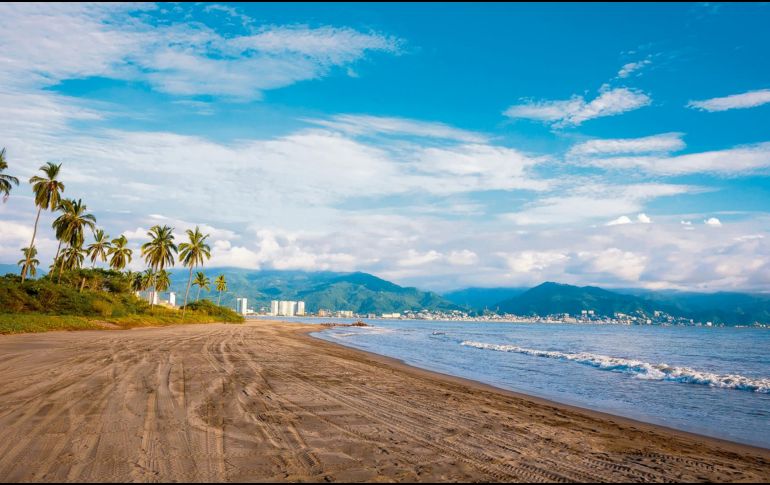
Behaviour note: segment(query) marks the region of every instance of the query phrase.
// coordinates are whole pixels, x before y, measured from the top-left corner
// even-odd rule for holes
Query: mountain
[[[674,291],[647,291],[641,290],[637,292],[640,296],[659,305],[664,305],[671,308],[671,314],[679,314],[702,322],[711,321],[732,325],[747,324],[755,322],[770,322],[770,295],[764,294],[752,294],[732,292],[702,293]]]
[[[3,276],[7,274],[19,274],[20,272],[20,268],[18,265],[10,264],[0,263],[0,276]]]
[[[423,291],[410,287],[403,287],[366,273],[357,272],[353,273],[288,271],[267,270],[259,271],[230,268],[211,268],[202,270],[212,281],[218,274],[224,274],[228,283],[228,292],[222,296],[222,305],[233,305],[236,297],[246,297],[251,308],[270,307],[270,300],[305,300],[307,312],[315,312],[320,309],[339,310],[351,310],[358,313],[385,313],[424,309],[437,310],[452,310],[461,308],[435,293]],[[177,292],[177,301],[182,302],[189,272],[176,268],[172,273],[172,291]],[[219,297],[212,285],[212,291],[201,296],[215,301]],[[190,289],[190,299],[196,299],[197,286]]]
[[[598,315],[610,316],[617,312],[629,314],[640,311],[648,315],[659,309],[673,316],[691,319],[700,322],[710,321],[728,325],[747,325],[756,322],[770,322],[770,295],[722,292],[708,294],[689,292],[639,290],[637,289],[610,291],[591,286],[581,287],[547,282],[499,303],[499,311],[521,315],[543,315],[559,313],[579,314],[583,310],[594,310]]]
[[[581,287],[551,282],[547,282],[528,290],[518,295],[498,303],[500,312],[511,313],[521,315],[545,315],[559,313],[579,314],[583,310],[593,310],[600,315],[612,315],[617,312],[630,314],[639,311],[650,313],[656,310],[666,310],[643,298],[631,295],[620,294],[592,286]]]
[[[477,312],[482,312],[485,308],[495,312],[496,306],[499,302],[515,297],[526,291],[528,288],[518,288],[498,287],[492,288],[470,287],[441,294],[444,298],[457,305],[471,309]]]

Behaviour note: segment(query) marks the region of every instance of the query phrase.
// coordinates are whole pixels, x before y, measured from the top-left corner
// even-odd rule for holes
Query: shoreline
[[[507,389],[472,379],[423,368],[408,363],[403,360],[316,337],[311,333],[322,332],[327,329],[318,330],[314,329],[302,329],[297,332],[307,338],[341,347],[345,349],[363,353],[371,359],[397,368],[403,371],[418,374],[422,374],[428,377],[445,379],[461,385],[478,389],[482,391],[497,393],[525,401],[530,401],[538,405],[547,406],[572,412],[585,414],[593,418],[601,419],[609,422],[638,428],[653,432],[660,431],[677,435],[686,438],[708,442],[728,448],[732,448],[737,452],[749,452],[763,454],[770,460],[770,448],[730,440],[643,421],[628,417],[572,404],[564,403],[545,398]],[[284,322],[292,325],[296,322]]]
[[[312,337],[319,327],[264,320],[240,325],[214,324],[104,331],[55,332],[0,336],[0,395],[5,404],[0,413],[0,476],[5,481],[134,481],[271,481],[292,482],[307,481],[506,482],[515,481],[728,482],[743,481],[770,482],[770,451],[652,425],[565,405],[414,367],[390,358]]]

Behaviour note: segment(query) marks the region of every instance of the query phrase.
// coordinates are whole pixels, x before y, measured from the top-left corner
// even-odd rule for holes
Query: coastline
[[[579,413],[611,423],[635,428],[651,432],[664,432],[679,436],[686,439],[701,440],[738,452],[748,452],[764,455],[770,460],[770,448],[766,448],[675,428],[639,420],[628,417],[561,402],[500,387],[480,381],[420,367],[408,363],[400,359],[357,348],[317,337],[311,334],[324,330],[310,329],[302,329],[297,332],[308,338],[365,354],[371,359],[396,368],[402,371],[417,374],[421,374],[429,378],[439,378],[482,391],[500,394],[524,401],[529,401],[537,405],[551,407],[557,410]]]
[[[131,330],[61,332],[0,336],[0,395],[6,404],[0,415],[0,476],[6,481],[442,481],[770,481],[770,451],[686,433],[538,399],[474,382],[413,367],[389,358],[350,348],[307,335],[319,327],[262,321],[236,325],[193,325]]]

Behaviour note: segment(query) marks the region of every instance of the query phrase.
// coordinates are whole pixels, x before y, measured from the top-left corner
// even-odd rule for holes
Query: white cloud
[[[466,266],[475,264],[479,260],[478,256],[475,252],[465,249],[458,251],[452,251],[446,258],[448,263],[453,265],[460,266]]]
[[[606,223],[606,226],[623,225],[632,223],[631,219],[627,216],[624,215]]]
[[[422,190],[437,193],[452,193],[470,191],[503,190],[523,189],[528,190],[546,190],[549,186],[548,181],[531,177],[528,172],[532,167],[549,159],[542,157],[532,157],[513,149],[492,145],[466,144],[457,146],[437,148],[429,147],[418,151],[413,167],[424,180],[419,181]]]
[[[363,33],[347,27],[264,26],[246,35],[223,35],[197,22],[158,24],[146,22],[136,12],[143,9],[155,9],[155,5],[119,4],[38,4],[0,3],[0,45],[14,46],[0,53],[0,78],[7,86],[31,85],[48,86],[63,80],[101,76],[115,79],[148,81],[158,91],[184,96],[211,95],[244,100],[259,99],[264,91],[326,76],[336,67],[343,68],[373,52],[399,54],[402,40],[375,32]]]
[[[607,226],[624,225],[631,224],[634,222],[627,216],[623,215],[605,224]],[[639,213],[636,218],[636,222],[643,224],[649,224],[653,221],[644,213]]]
[[[578,252],[576,264],[572,267],[571,271],[576,271],[580,274],[606,274],[630,282],[637,282],[645,269],[646,257],[630,251],[626,251],[616,248],[611,248],[601,251],[594,251]]]
[[[618,78],[625,78],[629,77],[632,73],[637,72],[652,62],[648,59],[643,59],[645,60],[634,62],[628,63],[622,66],[622,67],[618,73]]]
[[[721,221],[717,218],[713,217],[707,218],[709,219],[704,220],[704,224],[705,224],[712,227],[718,227],[722,226],[722,225]]]
[[[609,169],[640,169],[650,173],[665,175],[678,175],[694,173],[713,173],[729,175],[751,172],[770,167],[770,141],[727,149],[673,156],[661,156],[657,155],[643,156],[597,157],[582,157],[578,159],[582,164]]]
[[[503,214],[501,218],[523,225],[564,224],[571,224],[589,220],[613,217],[620,217],[612,222],[616,224],[626,222],[621,215],[641,211],[645,202],[661,197],[697,192],[702,189],[691,186],[671,184],[658,184],[606,185],[586,183],[577,183],[577,187],[558,195],[552,195],[538,199],[518,212]]]
[[[735,109],[743,109],[755,107],[770,103],[770,89],[762,89],[744,93],[698,101],[690,101],[687,106],[693,108],[711,112],[717,112]]]
[[[430,250],[426,252],[422,253],[412,249],[410,249],[404,258],[398,261],[398,266],[421,266],[442,259],[444,256],[440,253],[434,250]]]
[[[623,154],[668,153],[681,150],[686,146],[682,139],[683,133],[666,133],[662,134],[639,138],[621,139],[596,139],[583,142],[573,146],[568,152],[568,157],[588,157],[608,155]]]
[[[489,140],[488,136],[479,133],[458,129],[442,123],[420,121],[401,118],[343,114],[334,116],[328,119],[307,119],[308,122],[352,135],[392,134],[452,140],[468,143],[484,143]]]
[[[576,126],[588,120],[596,118],[616,115],[646,106],[651,103],[651,98],[642,92],[628,88],[611,88],[606,85],[601,88],[597,97],[587,102],[583,96],[574,96],[567,100],[528,102],[511,106],[503,114],[510,118],[522,118],[548,122],[558,127],[572,125]]]
[[[512,254],[500,253],[497,254],[504,259],[509,269],[514,273],[522,273],[539,272],[553,266],[567,262],[569,259],[569,255],[556,251],[524,251]]]

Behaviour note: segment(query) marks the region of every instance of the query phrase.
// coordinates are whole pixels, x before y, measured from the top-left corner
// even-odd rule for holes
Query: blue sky
[[[62,161],[67,196],[82,198],[111,236],[123,233],[138,247],[151,224],[167,223],[182,231],[199,223],[212,233],[213,264],[257,268],[368,271],[400,283],[441,290],[467,286],[523,286],[547,280],[618,287],[770,291],[769,187],[770,149],[770,7],[765,4],[584,5],[282,4],[40,5],[0,4],[0,104],[7,114],[0,122],[12,174],[27,178],[46,161]],[[0,210],[0,262],[15,262],[30,236],[34,209],[28,187],[20,187]],[[56,248],[51,233],[44,228],[38,246],[44,258]]]

